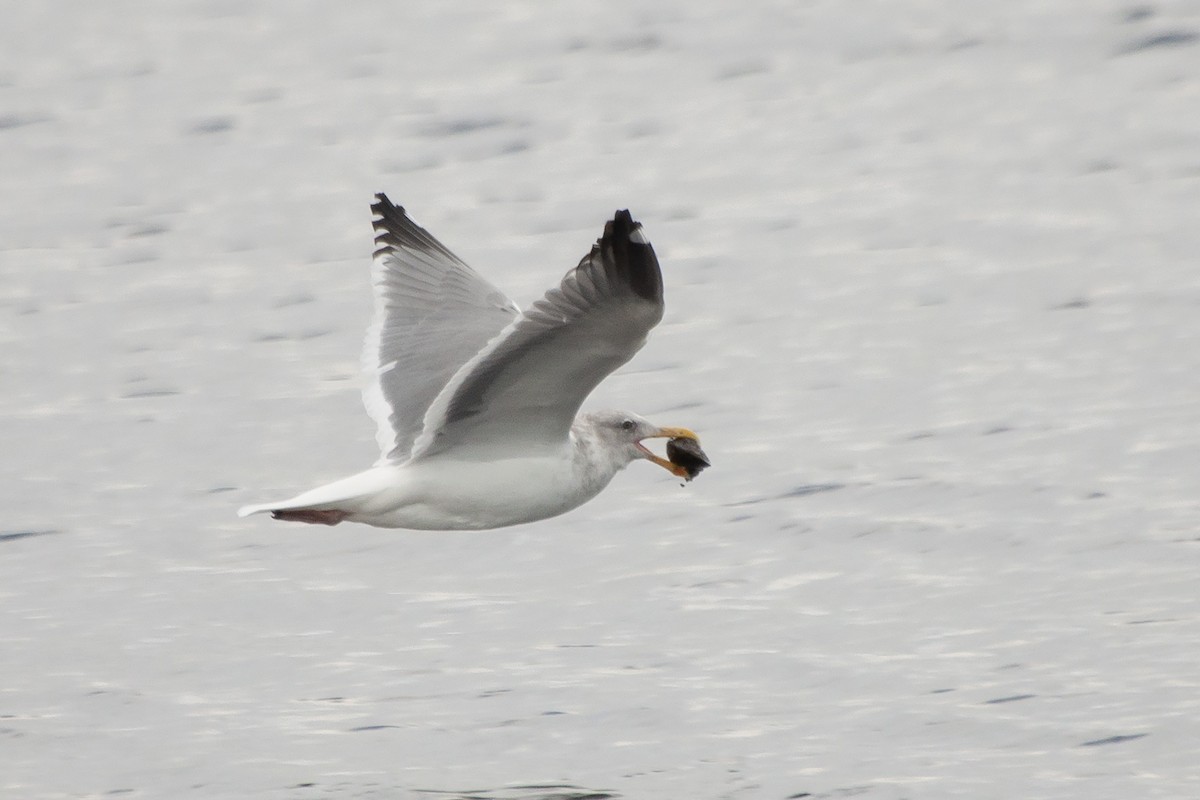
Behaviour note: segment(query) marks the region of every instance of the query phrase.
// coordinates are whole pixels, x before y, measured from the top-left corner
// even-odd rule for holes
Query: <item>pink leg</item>
[[[336,525],[349,516],[349,512],[333,509],[325,510],[301,509],[299,510],[279,510],[271,512],[274,519],[303,522],[313,524]]]

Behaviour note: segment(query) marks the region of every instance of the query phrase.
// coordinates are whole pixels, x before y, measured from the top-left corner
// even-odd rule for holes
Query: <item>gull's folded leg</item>
[[[275,510],[271,512],[273,518],[278,520],[303,522],[313,524],[336,525],[349,516],[349,512],[335,509],[320,510],[316,509],[296,509],[294,510]]]

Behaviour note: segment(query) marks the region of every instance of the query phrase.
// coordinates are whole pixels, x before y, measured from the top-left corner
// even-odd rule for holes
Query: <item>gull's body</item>
[[[367,409],[377,423],[381,458],[373,468],[283,501],[244,507],[239,515],[270,512],[279,519],[328,524],[349,520],[385,527],[440,530],[485,529],[544,519],[575,508],[598,494],[623,467],[642,457],[684,477],[682,469],[650,453],[640,440],[655,437],[697,438],[684,428],[660,428],[627,411],[576,415],[581,403],[602,379],[637,353],[663,314],[662,277],[653,249],[627,211],[618,212],[589,254],[553,289],[524,313],[380,193],[374,206],[377,249],[373,272],[376,301],[375,318],[367,336],[363,360],[372,378],[364,393]]]

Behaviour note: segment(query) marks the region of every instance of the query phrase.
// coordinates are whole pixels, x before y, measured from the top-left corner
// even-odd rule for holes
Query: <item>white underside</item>
[[[339,510],[348,514],[345,519],[382,527],[430,530],[478,530],[531,522],[560,514],[593,499],[610,481],[617,470],[587,471],[586,475],[573,468],[572,460],[561,456],[478,461],[432,458],[399,465],[383,465],[316,488],[285,501],[247,506],[238,511],[240,516],[286,510]]]

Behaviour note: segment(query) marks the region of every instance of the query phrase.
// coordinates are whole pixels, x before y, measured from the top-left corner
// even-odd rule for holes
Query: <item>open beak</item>
[[[656,455],[638,441],[636,446],[646,459],[669,471],[674,475],[681,478],[690,479],[689,473],[686,467],[671,462]],[[699,441],[698,435],[689,429],[678,427],[665,427],[656,429],[656,432],[645,438],[684,438]]]

